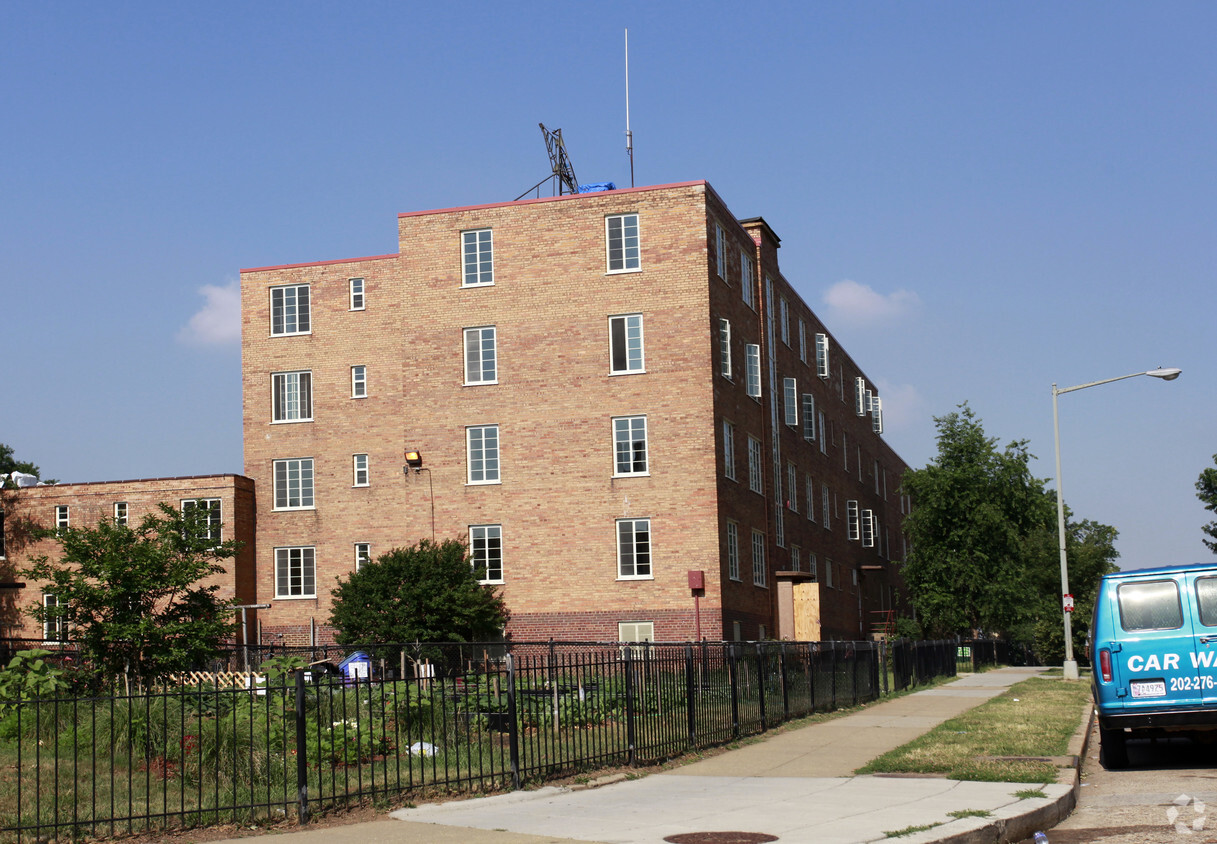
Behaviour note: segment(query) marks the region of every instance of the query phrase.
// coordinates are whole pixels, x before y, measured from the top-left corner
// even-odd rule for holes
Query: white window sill
[[[617,580],[618,582],[631,581],[654,581],[654,575],[640,575],[628,576],[618,575]]]
[[[479,481],[467,481],[465,486],[484,486],[501,485],[501,480],[495,479],[497,480]]]
[[[646,369],[638,369],[635,370],[610,371],[609,375],[610,377],[617,376],[626,376],[631,375],[646,374]]]
[[[310,506],[300,507],[272,507],[272,512],[288,512],[309,511],[317,509],[314,504]]]
[[[625,473],[614,473],[611,477],[614,479],[633,478],[644,477],[650,477],[650,471],[645,472]]]
[[[301,336],[307,336],[313,333],[310,328],[310,331],[296,332],[292,332],[272,333],[268,336],[273,339],[274,338],[294,337]]]
[[[366,394],[362,395],[352,395],[351,398],[354,399],[365,399],[370,397]]]
[[[296,595],[290,596],[276,595],[274,600],[279,601],[311,600],[316,600],[316,594],[311,595]]]
[[[474,386],[497,385],[499,382],[497,378],[493,380],[481,381],[473,381],[475,382],[467,381],[463,382],[463,386]]]
[[[351,488],[355,489],[362,488],[370,488],[370,482],[368,483],[358,483],[352,484]]]
[[[606,270],[605,275],[617,275],[633,273],[640,273],[643,269],[640,267],[617,269],[616,270],[610,269]]]
[[[296,419],[272,420],[270,424],[275,425],[296,424],[301,423],[310,423],[315,420],[311,417],[308,418]]]
[[[473,284],[466,284],[462,283],[461,289],[472,289],[479,288],[492,287],[496,285],[493,281],[491,282],[485,282]]]
[[[482,585],[501,585],[505,584],[505,580],[501,579],[493,579],[489,580],[479,580],[478,583]]]

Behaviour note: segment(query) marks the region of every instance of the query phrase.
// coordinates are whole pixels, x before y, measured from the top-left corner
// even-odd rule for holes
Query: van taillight
[[[1108,683],[1112,682],[1112,671],[1111,652],[1107,649],[1101,649],[1099,653],[1099,659],[1102,681]]]

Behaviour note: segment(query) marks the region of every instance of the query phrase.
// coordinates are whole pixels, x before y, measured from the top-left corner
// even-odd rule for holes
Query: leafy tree
[[[906,471],[901,484],[915,504],[904,524],[912,546],[902,570],[920,621],[927,634],[942,635],[980,631],[1004,631],[1032,615],[1034,596],[1030,596],[1027,580],[1029,545],[1036,534],[1055,525],[1053,499],[1044,492],[1044,482],[1031,475],[1026,441],[1015,441],[998,451],[996,440],[986,436],[981,422],[965,402],[958,411],[936,418],[938,457],[923,469]]]
[[[1217,468],[1208,467],[1201,472],[1196,483],[1197,496],[1204,504],[1206,510],[1217,513]],[[1210,538],[1201,540],[1212,551],[1217,554],[1217,521],[1212,521],[1202,527],[1203,532]],[[1214,463],[1217,464],[1217,455],[1213,455]]]
[[[486,641],[496,637],[509,616],[506,606],[494,587],[480,584],[464,543],[449,539],[437,544],[425,539],[412,547],[394,549],[367,563],[344,579],[340,577],[333,594],[330,622],[337,630],[337,641],[343,645],[381,643]]]
[[[234,631],[235,619],[230,607],[235,601],[218,598],[219,585],[203,585],[203,580],[226,571],[220,562],[234,557],[242,544],[233,540],[217,544],[210,536],[207,508],[193,508],[184,513],[164,503],[159,513],[148,514],[136,528],[104,518],[95,528],[69,528],[45,534],[61,544],[62,554],[58,562],[37,556],[22,573],[25,577],[43,582],[58,599],[58,607],[34,607],[29,612],[40,621],[57,621],[72,626],[72,637],[88,660],[111,676],[127,673],[138,682],[190,668],[215,655],[222,641]]]

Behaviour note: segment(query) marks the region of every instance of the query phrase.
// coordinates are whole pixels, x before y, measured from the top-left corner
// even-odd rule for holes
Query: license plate
[[[1166,695],[1166,689],[1165,682],[1161,680],[1153,681],[1134,681],[1130,684],[1132,698],[1162,697]]]

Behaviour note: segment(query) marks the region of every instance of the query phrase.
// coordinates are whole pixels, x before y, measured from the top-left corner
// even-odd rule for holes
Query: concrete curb
[[[1070,740],[1067,750],[1072,764],[1058,770],[1057,783],[1046,788],[1047,797],[1018,801],[999,811],[991,818],[970,818],[954,821],[904,840],[912,844],[1008,844],[1030,838],[1038,831],[1047,831],[1068,817],[1077,804],[1080,791],[1080,767],[1086,753],[1095,717],[1094,703],[1087,701],[1079,726]]]

